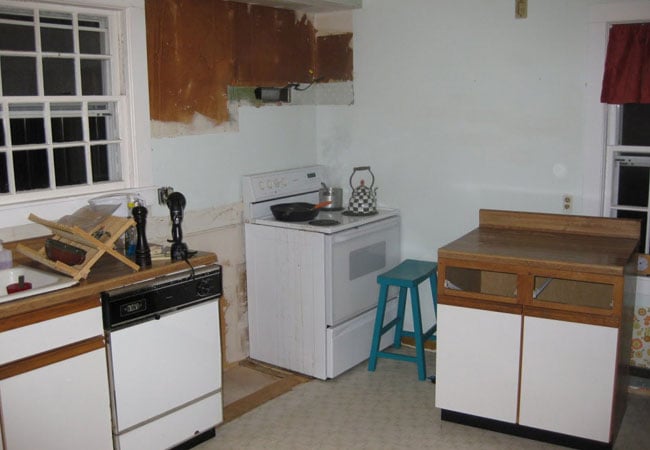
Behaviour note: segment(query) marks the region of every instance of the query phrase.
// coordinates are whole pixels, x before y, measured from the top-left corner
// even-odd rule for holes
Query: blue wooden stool
[[[368,368],[369,371],[375,371],[378,357],[409,361],[417,363],[419,380],[424,380],[426,376],[426,366],[424,352],[424,342],[429,339],[435,341],[436,323],[423,334],[418,287],[424,280],[429,279],[432,293],[434,310],[437,315],[437,263],[433,262],[407,259],[392,269],[378,276],[377,281],[380,285],[378,304]],[[381,337],[393,327],[396,327],[393,345],[394,348],[401,348],[401,337],[411,337],[415,339],[416,356],[405,355],[379,350]],[[389,286],[396,286],[400,287],[397,317],[384,326],[383,326]],[[410,289],[414,331],[404,331],[403,327],[407,290]]]

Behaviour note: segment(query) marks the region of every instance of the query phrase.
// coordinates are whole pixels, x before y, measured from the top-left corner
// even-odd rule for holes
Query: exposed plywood
[[[146,0],[148,62],[151,118],[157,121],[190,124],[197,113],[217,123],[223,123],[229,120],[227,90],[228,85],[251,86],[283,86],[289,83],[307,83],[320,76],[325,80],[347,81],[352,79],[352,66],[351,33],[317,38],[313,23],[304,15],[297,17],[294,11],[216,0]]]
[[[233,43],[235,60],[233,84],[241,85],[283,86],[291,82],[310,82],[313,78],[313,64],[315,48],[315,31],[311,22],[304,16],[298,21],[293,11],[254,6],[249,8],[246,14],[237,14],[235,18],[234,39]]]
[[[322,36],[317,39],[317,57],[316,70],[317,76],[322,82],[333,81],[351,81],[353,78],[353,52],[351,44],[353,35],[349,32],[344,34]]]
[[[235,12],[227,2],[186,0],[146,0],[148,63],[151,117],[155,120],[189,123],[196,112],[220,122],[228,120],[226,89],[232,77],[233,69],[232,40],[232,26],[216,26],[220,24],[232,23]]]

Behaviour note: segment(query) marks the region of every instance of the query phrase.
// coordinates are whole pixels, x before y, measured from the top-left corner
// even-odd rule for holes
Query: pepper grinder
[[[187,260],[188,256],[188,249],[186,244],[182,242],[182,230],[181,225],[183,218],[183,212],[186,205],[186,200],[183,194],[179,192],[172,192],[167,199],[167,205],[170,211],[170,216],[172,223],[172,240],[167,242],[172,242],[171,251],[171,261]]]
[[[150,267],[152,264],[150,249],[147,240],[145,231],[146,225],[146,217],[148,212],[146,208],[141,206],[136,206],[132,208],[132,213],[133,217],[136,222],[137,239],[135,253],[135,262],[141,267]]]

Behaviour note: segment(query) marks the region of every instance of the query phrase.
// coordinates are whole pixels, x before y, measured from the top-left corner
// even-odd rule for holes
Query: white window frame
[[[584,108],[583,151],[583,194],[582,203],[584,215],[601,215],[605,204],[606,178],[608,107],[600,102],[603,72],[607,47],[609,29],[612,24],[641,22],[650,21],[650,3],[646,1],[636,2],[619,2],[594,5],[590,10],[587,41],[588,45],[586,65]]]
[[[619,173],[617,159],[624,154],[628,155],[632,154],[639,159],[639,163],[646,167],[650,164],[650,146],[629,146],[617,145],[620,141],[621,123],[620,105],[609,105],[607,123],[609,129],[606,150],[605,177],[604,183],[602,215],[606,217],[617,217],[617,211],[621,210],[643,212],[648,219],[649,226],[646,226],[645,233],[645,248],[639,249],[643,253],[649,253],[648,249],[650,245],[650,205],[640,206],[618,205],[618,175]],[[626,159],[631,158],[627,155]]]
[[[119,86],[121,90],[115,94],[120,95],[121,109],[119,129],[126,131],[121,137],[124,148],[124,157],[122,163],[122,183],[113,184],[111,190],[88,186],[65,189],[67,196],[60,196],[62,189],[58,189],[59,196],[52,197],[30,198],[26,201],[0,204],[0,230],[30,223],[27,216],[31,213],[53,221],[87,204],[88,199],[101,195],[117,192],[130,192],[139,194],[147,204],[153,204],[156,199],[156,190],[153,184],[147,66],[146,29],[145,20],[144,0],[42,0],[35,2],[16,2],[22,6],[55,8],[59,5],[106,9],[107,14],[113,17],[111,26],[117,26],[119,37],[115,45],[120,45],[121,65]],[[2,4],[11,4],[15,2],[7,1]]]

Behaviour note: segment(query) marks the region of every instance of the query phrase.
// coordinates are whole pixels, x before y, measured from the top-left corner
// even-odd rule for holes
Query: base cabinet
[[[596,441],[609,442],[610,438],[614,398],[618,332],[616,328],[533,317],[447,305],[439,305],[436,371],[436,406],[441,409]]]
[[[531,317],[524,317],[520,412],[519,424],[523,425],[598,441],[608,442],[610,438],[615,385],[615,375],[617,356],[617,342],[618,332],[616,328]]]
[[[517,412],[521,319],[519,315],[445,305],[439,305],[437,313],[436,392],[436,404],[438,408],[514,423],[516,422]]]
[[[111,423],[105,351],[101,348],[93,351],[38,368],[0,381],[0,397],[2,405],[3,432],[7,450],[47,449],[51,450],[90,449],[112,449]]]
[[[443,419],[576,448],[611,448],[616,438],[626,406],[627,373],[635,296],[636,256],[641,222],[634,220],[509,211],[479,210],[479,227],[438,250],[438,342],[436,402]]]

